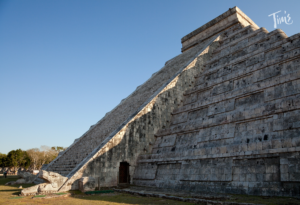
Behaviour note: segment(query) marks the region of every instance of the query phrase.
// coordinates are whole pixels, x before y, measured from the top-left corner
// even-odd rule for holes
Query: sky
[[[300,32],[300,1],[296,0],[277,1],[257,0],[246,1],[216,0],[207,1],[201,0],[101,0],[42,0],[0,0],[0,152],[5,154],[12,150],[38,148],[43,145],[68,147],[75,139],[79,137],[111,110],[162,67],[168,60],[181,53],[181,38],[206,23],[225,12],[236,5],[259,26],[271,31],[275,29],[272,14],[279,11],[277,15],[281,17],[289,15],[290,19],[289,25],[284,23],[276,26],[290,36]]]

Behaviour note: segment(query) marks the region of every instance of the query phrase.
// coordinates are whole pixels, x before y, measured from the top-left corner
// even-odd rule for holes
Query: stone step
[[[65,168],[70,169],[68,168],[73,168],[77,166],[77,164],[70,165],[68,164],[55,164],[55,166],[51,166],[51,168],[63,168],[61,167]]]
[[[237,20],[235,20],[230,23],[231,25],[232,26],[226,25],[220,26],[218,29],[218,31],[214,30],[215,31],[209,31],[205,33],[205,35],[206,37],[199,38],[196,40],[189,41],[189,43],[187,44],[185,43],[184,42],[181,50],[184,51],[185,51],[202,42],[203,42],[217,33],[219,33],[225,36],[226,37],[239,30],[243,29],[244,27],[243,25],[239,24]],[[223,29],[224,31],[226,28],[226,32],[223,32],[222,34]],[[182,40],[184,41],[184,37]]]
[[[67,164],[72,164],[72,162],[67,160],[62,160],[64,161],[55,161],[53,165],[54,166],[55,166],[63,164],[69,165]]]
[[[81,161],[81,159],[76,159],[72,158],[74,159],[66,159],[58,161],[56,162],[59,163],[76,163],[77,161]]]
[[[58,163],[53,166],[54,168],[54,166],[57,167],[73,167],[77,165],[79,163],[74,163],[65,162],[61,163]]]
[[[259,29],[259,28],[252,26],[254,25],[250,25],[236,30],[230,33],[229,34],[226,30],[222,35],[222,39],[220,39],[220,43],[221,45],[225,45],[234,41],[241,38],[246,35],[255,31]]]
[[[69,170],[71,169],[74,169],[77,165],[72,166],[68,166],[68,167],[64,165],[59,166],[51,167],[53,169],[63,169],[61,168]]]
[[[261,44],[259,43],[263,41],[267,38],[270,38],[270,35],[267,34],[260,30],[259,30],[258,34],[257,34],[255,39],[246,38],[243,40],[239,42],[232,45],[228,48],[223,49],[213,55],[211,59],[206,63],[206,67],[210,69],[214,67],[215,66],[217,62],[222,62],[218,64],[223,64],[229,61],[229,60],[233,60],[246,55],[253,52],[259,50],[257,49],[264,50],[269,46],[265,43]]]
[[[66,168],[63,167],[59,168],[52,168],[51,170],[55,172],[60,171],[71,171],[75,168]]]
[[[247,38],[253,37],[254,36],[261,32],[268,33],[268,31],[264,28],[263,27],[259,29],[256,30],[250,25],[238,31],[234,34],[220,40],[220,46],[214,50],[213,55],[219,53],[220,51],[225,49],[235,44],[240,42]],[[249,30],[243,35],[242,35],[238,38],[232,38],[235,36],[239,34],[244,32],[245,30]],[[227,41],[228,41],[228,39],[232,39],[228,42],[224,42]]]
[[[69,174],[71,172],[67,171],[58,171],[60,172],[56,172],[63,176],[65,176]]]
[[[73,163],[65,162],[63,163],[55,164],[51,167],[62,167],[60,166],[68,167],[72,167],[76,166],[76,163]]]
[[[277,63],[278,62],[273,60],[280,57],[277,56],[283,56],[280,58],[285,58],[286,55],[286,59],[290,58],[294,58],[296,56],[288,56],[290,55],[290,51],[286,51],[282,48],[285,41],[283,40],[282,40],[279,45],[281,45],[281,48],[276,45],[274,45],[274,49],[278,49],[273,51],[275,52],[273,53],[269,53],[264,57],[262,57],[260,61],[258,58],[258,62],[252,62],[254,63],[250,62],[256,59],[253,59],[260,56],[258,55],[264,55],[265,50],[263,50],[259,52],[254,52],[251,54],[249,54],[241,59],[240,60],[245,60],[245,65],[241,64],[243,63],[232,65],[237,62],[234,60],[229,62],[226,67],[232,69],[236,72],[238,72],[238,76],[246,74],[268,66],[270,66]],[[230,78],[223,76],[223,77],[219,79],[214,78],[211,80],[209,79],[207,83],[208,84],[204,83],[197,82],[195,86],[184,93],[184,95],[189,95],[195,92],[199,92],[200,91],[205,90],[210,86],[211,86],[222,83],[222,82],[230,80]],[[224,67],[218,67],[218,69],[214,69],[215,72],[221,70],[219,69],[224,69]],[[202,77],[205,78],[204,76],[210,75],[212,73],[204,73]],[[227,75],[233,72],[231,70],[226,73],[225,71],[224,71]],[[242,69],[241,66],[245,67],[243,68],[249,67],[246,69]],[[214,80],[215,79],[216,79],[214,83],[209,83]],[[297,47],[293,49],[300,48],[299,44],[298,47]],[[234,75],[230,77],[234,78]],[[238,67],[233,67],[236,66]]]
[[[256,53],[269,50],[269,49],[273,49],[270,47],[274,47],[278,46],[278,43],[288,37],[283,33],[279,31],[281,30],[276,30],[267,34],[261,31],[257,38],[252,40],[248,39],[247,38],[238,44],[231,46],[231,49],[227,48],[228,49],[223,49],[229,51],[225,53],[221,51],[213,57],[210,61],[206,62],[205,66],[207,70],[205,71],[208,72],[212,72],[211,68],[212,69],[227,66],[228,63],[229,65],[229,61],[237,60],[240,61],[242,60],[241,57],[246,56],[246,58],[248,58],[250,53]],[[202,75],[196,75],[196,77],[200,77]],[[240,44],[244,44],[240,47],[239,46]]]
[[[53,166],[51,166],[52,168],[65,167],[67,168],[77,166],[75,165],[71,165],[67,164],[69,165],[65,164],[56,164]]]
[[[162,129],[157,132],[155,136],[161,136],[173,134],[177,133],[192,132],[193,130],[197,130],[205,128],[209,126],[216,126],[221,125],[224,123],[232,123],[237,122],[241,120],[245,120],[263,116],[265,115],[269,108],[267,107],[274,107],[273,111],[272,109],[273,114],[282,112],[283,108],[277,106],[287,103],[289,99],[290,100],[296,101],[297,96],[294,95],[300,94],[300,89],[288,93],[284,91],[281,96],[275,98],[271,98],[271,96],[264,100],[264,94],[262,91],[266,90],[267,88],[271,88],[280,82],[282,83],[282,90],[288,83],[292,85],[291,81],[295,83],[299,79],[300,71],[296,71],[285,75],[281,75],[275,78],[271,78],[263,82],[259,82],[259,86],[257,86],[257,83],[242,89],[239,90],[241,91],[245,90],[249,91],[246,93],[240,92],[238,96],[236,91],[230,94],[231,93],[224,94],[224,98],[219,99],[221,100],[220,104],[214,104],[211,106],[201,107],[200,105],[197,110],[206,109],[208,110],[204,117],[198,117],[193,120],[187,121],[181,124],[177,125],[173,125],[166,129]],[[231,107],[230,102],[234,103],[238,98],[254,103],[253,104],[249,103],[245,107],[242,112],[237,108],[238,104],[232,109],[228,109],[226,112],[221,109],[227,109],[226,105],[227,106]],[[289,106],[286,111],[293,109],[298,109],[298,105]],[[226,99],[230,104],[222,104]],[[220,108],[221,112],[219,113],[215,108]],[[213,117],[208,116],[212,115]],[[274,108],[278,107],[278,109]]]
[[[286,35],[280,31],[276,30],[266,34],[265,38],[261,39],[256,39],[256,41],[253,41],[248,47],[254,44],[257,44],[258,48],[251,52],[257,54],[258,52],[267,51],[271,49],[275,48],[281,43],[285,43],[291,38],[286,38]],[[203,72],[195,75],[195,78],[198,78],[203,76],[207,74],[215,72],[215,71],[224,67],[227,66],[228,62],[226,63],[221,63],[219,66],[219,64],[215,62],[221,59],[217,58],[219,59],[211,61],[206,62],[205,66],[208,68]],[[237,60],[233,59],[231,63],[234,63],[244,60],[239,58]],[[246,59],[247,58],[252,55],[246,55]],[[258,44],[259,42],[264,44]],[[231,51],[230,55],[232,53]]]
[[[197,98],[190,104],[188,104],[176,109],[174,109],[173,114],[174,115],[184,112],[200,109],[202,107],[209,106],[216,103],[233,98],[241,97],[245,94],[243,90],[245,88],[240,88],[238,89],[233,89],[229,92],[214,96],[211,96],[208,101],[208,99],[206,99],[199,94]],[[248,92],[258,92],[271,86],[276,84],[275,80],[271,78],[270,79],[266,79],[263,83],[253,81],[247,88]],[[283,82],[284,82],[285,78],[289,78],[294,79],[293,73],[297,71],[289,71],[284,68],[281,68],[281,76],[277,79]],[[276,69],[276,67],[267,67],[263,69],[257,72],[263,72],[264,69],[267,71],[272,69]],[[272,61],[272,60],[268,61],[264,62],[271,65]],[[299,53],[298,55],[298,59],[300,57]],[[285,73],[287,73],[288,74],[282,75]],[[293,72],[292,73],[288,73],[289,72]],[[293,58],[295,57],[294,55]]]
[[[61,174],[62,175],[66,175],[72,170],[68,171],[70,170],[58,170],[50,169],[46,171],[50,171]]]

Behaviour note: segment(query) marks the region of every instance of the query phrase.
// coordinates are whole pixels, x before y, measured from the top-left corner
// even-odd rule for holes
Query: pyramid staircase
[[[52,171],[60,174],[63,176],[68,176],[68,174],[78,166],[92,151],[98,147],[101,142],[105,139],[97,138],[93,136],[91,137],[90,135],[84,134],[83,137],[78,140],[74,140],[76,141],[71,145],[69,149],[53,162],[47,169],[47,171]],[[240,24],[236,24],[236,25],[231,27],[225,32],[221,36],[226,39],[228,34],[230,38],[234,38],[237,39],[249,33],[254,31],[256,29],[254,26],[250,26],[246,28],[243,28]],[[223,45],[227,43],[222,41]]]
[[[47,168],[47,171],[50,171],[58,173],[62,175],[62,176],[66,176],[81,162],[96,148],[98,144],[98,140],[96,139],[89,139],[88,137],[84,137],[84,138],[79,141],[81,142],[76,142],[76,146],[72,146],[68,151],[64,153],[62,157],[60,157],[56,160],[55,160],[53,164]]]

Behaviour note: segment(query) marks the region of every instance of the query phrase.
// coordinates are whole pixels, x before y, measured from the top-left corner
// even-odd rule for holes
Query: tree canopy
[[[0,153],[0,167],[5,167],[6,165],[6,159],[7,155],[5,154]]]
[[[25,151],[20,150],[22,149],[16,149],[18,150],[13,150],[8,153],[6,157],[6,166],[10,167],[10,168],[14,167],[16,169],[23,167],[27,169],[30,165],[31,164],[31,160],[27,152]]]
[[[24,151],[20,149],[10,151],[7,155],[5,154],[0,153],[0,167],[6,167],[13,168],[16,172],[19,168],[32,169],[39,169],[45,164],[47,164],[54,160],[58,155],[58,153],[65,150],[67,148],[59,147],[60,146],[53,147],[49,147],[44,145],[39,149],[40,148],[35,148]]]

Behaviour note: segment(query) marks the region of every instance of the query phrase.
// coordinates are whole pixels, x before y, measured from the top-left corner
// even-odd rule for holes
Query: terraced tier
[[[290,167],[297,167],[300,160],[300,69],[300,34],[288,38],[282,30],[278,29],[269,33],[266,29],[262,28],[256,30],[251,25],[227,36],[223,35],[218,48],[214,50],[212,57],[206,64],[204,72],[195,75],[195,86],[185,92],[183,105],[173,110],[170,128],[160,129],[156,134],[156,141],[151,154],[141,155],[135,173],[135,185],[154,186],[175,189],[185,189],[207,192],[221,192],[266,195],[298,195],[300,170]]]

